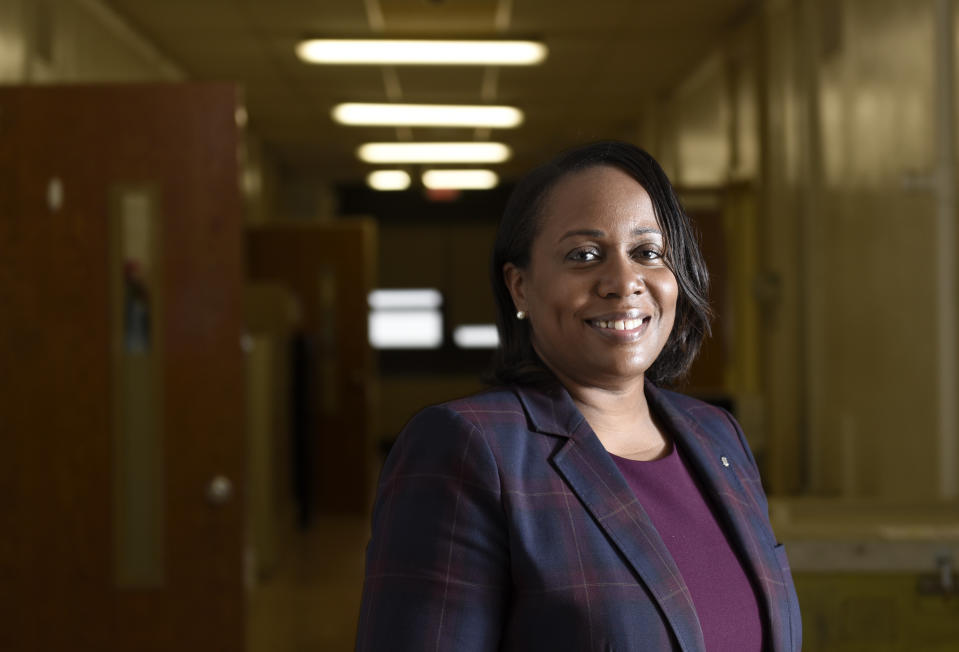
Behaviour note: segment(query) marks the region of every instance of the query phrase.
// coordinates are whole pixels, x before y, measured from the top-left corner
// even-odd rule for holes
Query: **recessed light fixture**
[[[435,142],[431,143],[367,143],[358,148],[357,155],[364,162],[377,164],[402,163],[501,163],[511,156],[511,149],[503,143],[483,142]]]
[[[344,103],[333,107],[331,114],[336,122],[347,125],[384,126],[484,127],[489,128],[514,128],[523,122],[523,113],[517,108],[506,106],[460,105],[392,104],[362,103]]]
[[[548,50],[544,44],[532,41],[482,40],[404,40],[370,39],[361,40],[345,39],[309,39],[299,43],[296,48],[296,55],[305,62],[319,64],[392,65],[536,65],[545,60]]]
[[[368,186],[376,190],[383,191],[399,191],[407,189],[410,185],[411,181],[410,175],[406,172],[402,170],[377,170],[369,174],[366,178]]]
[[[422,174],[422,184],[429,189],[489,189],[495,187],[498,183],[498,176],[490,170],[478,169],[466,169],[460,170],[447,169],[443,170],[428,170]]]

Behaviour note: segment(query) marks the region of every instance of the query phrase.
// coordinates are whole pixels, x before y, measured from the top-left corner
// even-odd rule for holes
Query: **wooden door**
[[[243,363],[241,347],[241,227],[237,164],[236,91],[228,84],[0,88],[0,650],[240,650],[243,646],[242,516],[243,458]]]

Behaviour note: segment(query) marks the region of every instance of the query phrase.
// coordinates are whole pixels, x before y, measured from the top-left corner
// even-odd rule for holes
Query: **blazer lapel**
[[[706,495],[713,499],[713,508],[728,527],[732,546],[743,554],[743,561],[760,589],[774,650],[788,650],[788,631],[777,631],[770,625],[775,622],[770,605],[783,604],[785,587],[776,573],[778,565],[773,548],[776,542],[769,536],[761,535],[769,529],[761,526],[767,515],[759,514],[751,502],[734,465],[723,466],[724,453],[732,453],[719,449],[716,437],[710,435],[701,424],[676,407],[666,396],[647,382],[647,395],[652,409],[665,419],[692,468],[702,483]]]
[[[606,533],[642,580],[657,601],[683,650],[691,652],[705,652],[705,646],[701,627],[687,587],[663,541],[611,458],[563,387],[557,386],[545,391],[522,387],[515,389],[525,407],[534,430],[568,438],[567,442],[553,456],[552,463],[593,518]]]

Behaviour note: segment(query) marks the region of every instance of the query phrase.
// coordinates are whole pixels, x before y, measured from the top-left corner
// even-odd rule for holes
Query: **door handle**
[[[232,498],[234,492],[233,485],[229,478],[223,475],[215,475],[207,485],[206,494],[207,501],[214,506],[221,506],[229,502]]]

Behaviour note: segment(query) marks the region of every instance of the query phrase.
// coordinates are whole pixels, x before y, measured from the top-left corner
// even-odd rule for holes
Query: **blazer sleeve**
[[[454,650],[463,651],[495,650],[499,646],[508,600],[510,581],[507,531],[497,465],[481,430],[449,407],[436,406],[419,413],[398,437],[382,471],[373,513],[371,537],[367,550],[366,570],[356,644],[358,651]]]

